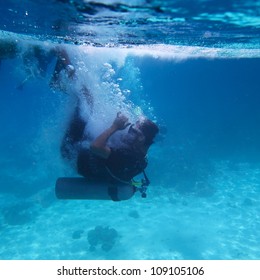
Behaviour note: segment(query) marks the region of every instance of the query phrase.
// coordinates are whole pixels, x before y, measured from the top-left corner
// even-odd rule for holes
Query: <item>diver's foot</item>
[[[54,91],[57,90],[62,91],[66,93],[66,86],[64,80],[66,76],[68,78],[72,80],[75,74],[75,70],[74,66],[69,64],[64,68],[58,70],[54,70],[54,72],[50,81],[49,85]]]

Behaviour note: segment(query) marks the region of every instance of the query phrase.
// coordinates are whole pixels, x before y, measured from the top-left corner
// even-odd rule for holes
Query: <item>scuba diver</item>
[[[59,178],[56,183],[56,194],[58,198],[101,199],[111,199],[115,201],[123,200],[127,199],[138,190],[142,193],[142,197],[146,197],[146,189],[149,184],[149,180],[144,171],[148,164],[146,156],[149,149],[159,131],[158,127],[154,122],[142,116],[135,124],[130,124],[127,117],[119,111],[112,124],[94,139],[90,134],[90,129],[82,105],[86,102],[89,110],[88,114],[92,115],[94,110],[94,101],[93,96],[85,85],[82,85],[77,97],[78,98],[76,108],[62,141],[61,148],[61,154],[63,158],[68,160],[73,163],[76,168],[78,174],[84,177],[79,178]],[[74,68],[71,64],[67,54],[64,50],[60,55],[61,59],[57,61],[56,70],[54,80],[59,81],[61,69],[67,69],[69,65],[73,70],[72,74],[68,73],[68,79],[75,79],[76,75]],[[144,178],[139,182],[134,182],[134,177],[143,172]]]
[[[124,186],[132,186],[134,191],[140,190],[142,197],[146,197],[146,188],[149,184],[149,180],[144,171],[148,164],[146,156],[149,148],[153,143],[155,137],[159,130],[156,124],[147,118],[142,117],[134,124],[130,124],[127,117],[123,114],[119,112],[111,125],[97,137],[89,141],[84,134],[87,122],[81,118],[79,106],[77,106],[72,119],[63,139],[61,147],[61,153],[63,158],[76,161],[77,171],[82,176],[91,180],[98,180],[109,185],[107,191],[111,199],[115,201],[122,200],[118,198],[118,190]],[[145,178],[139,183],[135,182],[133,178],[142,172]],[[112,136],[116,137],[116,141],[109,141]]]

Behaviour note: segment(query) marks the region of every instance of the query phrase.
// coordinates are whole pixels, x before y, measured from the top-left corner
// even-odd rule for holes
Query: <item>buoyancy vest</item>
[[[147,161],[146,156],[139,153],[130,148],[111,148],[111,152],[108,158],[104,159],[98,156],[93,153],[88,149],[82,148],[79,152],[77,163],[78,173],[85,177],[93,177],[112,181],[118,179],[124,181],[130,181],[134,177],[140,173],[145,169],[147,165]]]

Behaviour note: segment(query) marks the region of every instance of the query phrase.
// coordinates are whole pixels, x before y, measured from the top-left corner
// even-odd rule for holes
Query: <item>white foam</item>
[[[157,44],[149,45],[126,45],[118,46],[109,44],[103,47],[97,47],[90,45],[85,45],[82,41],[82,45],[77,45],[67,44],[68,48],[72,47],[85,52],[95,57],[95,59],[104,61],[104,63],[108,61],[116,61],[119,65],[123,65],[126,57],[130,55],[135,56],[150,56],[156,59],[163,59],[181,61],[189,59],[204,58],[210,59],[235,58],[260,58],[260,49],[253,44],[237,44],[239,43],[231,44],[223,44],[223,47],[188,46],[178,45]],[[20,44],[39,44],[46,48],[50,48],[62,44],[55,42],[55,37],[53,40],[30,36],[0,30],[0,39],[13,40]],[[210,36],[207,32],[204,36]]]
[[[181,61],[189,59],[204,58],[210,59],[229,58],[260,58],[260,49],[247,49],[241,48],[237,45],[233,45],[228,48],[214,48],[194,46],[167,45],[163,44],[157,44],[155,45],[141,45],[127,48],[125,47],[104,47],[98,48],[90,46],[80,46],[79,48],[83,49],[90,54],[91,54],[100,58],[100,53],[103,59],[117,61],[118,65],[123,65],[126,57],[130,55],[135,56],[141,57],[148,56],[158,59],[168,60]]]

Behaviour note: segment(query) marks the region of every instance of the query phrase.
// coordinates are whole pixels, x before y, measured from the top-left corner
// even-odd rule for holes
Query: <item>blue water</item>
[[[0,2],[1,17],[0,22],[0,125],[1,129],[0,140],[0,259],[240,259],[259,259],[260,213],[260,98],[259,1],[111,1],[90,2],[86,1],[22,1],[9,1]],[[162,131],[148,153],[149,163],[147,173],[151,182],[145,199],[138,193],[129,200],[120,202],[106,201],[70,201],[58,200],[53,193],[56,179],[63,176],[76,176],[74,169],[60,157],[60,143],[74,107],[79,84],[86,84],[98,101],[90,125],[94,136],[110,124],[119,109],[124,112],[133,120],[140,115],[145,115],[157,122]],[[39,62],[31,53],[26,61],[24,55],[36,45],[47,51],[58,46],[66,49],[77,72],[78,80],[73,82],[63,78],[62,83],[63,90],[49,88],[49,84],[57,58],[53,56],[39,68]],[[13,55],[6,55],[6,41],[15,45],[18,51]]]

